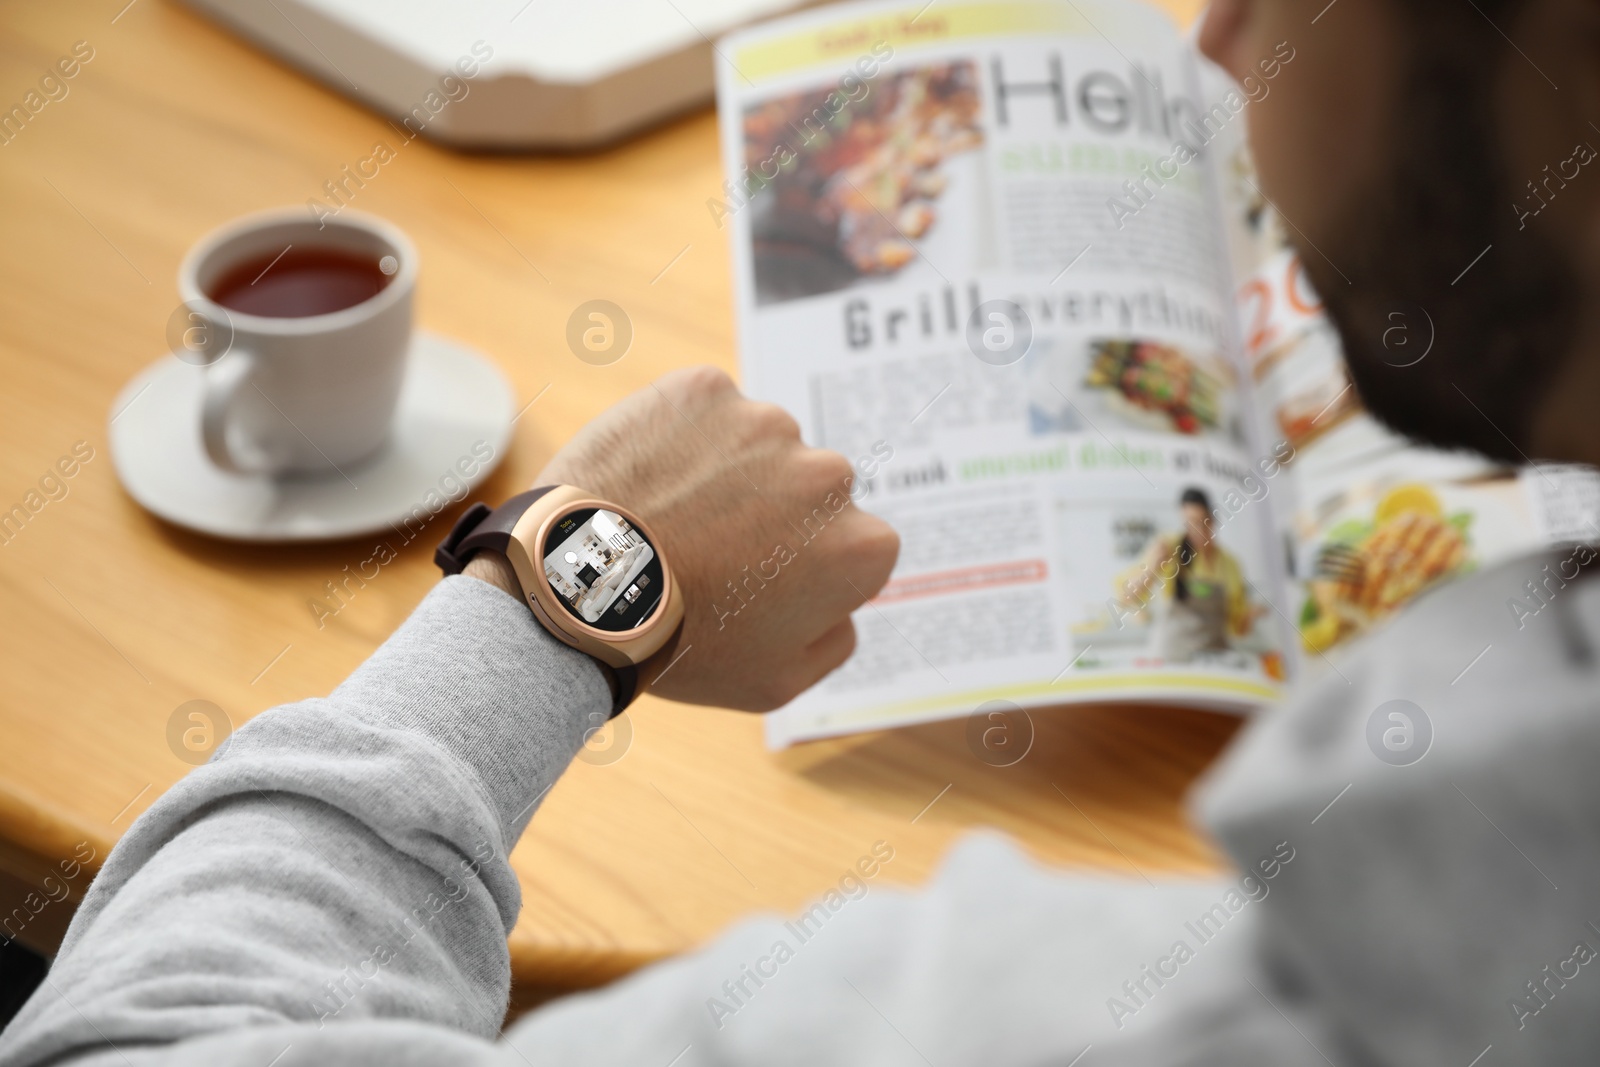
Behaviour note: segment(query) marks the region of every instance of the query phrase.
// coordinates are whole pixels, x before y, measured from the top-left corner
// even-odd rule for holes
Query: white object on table
[[[139,504],[169,522],[221,538],[259,542],[314,541],[389,531],[406,542],[419,535],[441,540],[448,528],[438,515],[486,478],[505,456],[514,417],[512,391],[499,370],[483,357],[453,341],[420,330],[415,333],[390,441],[378,455],[357,465],[312,476],[278,477],[229,473],[211,463],[202,444],[199,419],[204,370],[168,355],[145,369],[122,390],[111,408],[109,435],[114,467],[124,487]]]
[[[711,44],[722,34],[748,23],[807,5],[801,0],[310,0],[184,0],[189,4],[334,88],[399,121],[422,113],[403,129],[455,147],[512,149],[590,147],[610,142],[711,100],[714,85],[713,62],[724,63]],[[456,65],[464,59],[480,68],[468,79]]]

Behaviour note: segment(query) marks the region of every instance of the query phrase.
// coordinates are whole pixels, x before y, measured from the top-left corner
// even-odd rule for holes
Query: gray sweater
[[[444,580],[404,626],[333,695],[264,712],[147,811],[112,852],[77,915],[46,982],[0,1039],[0,1064],[291,1066],[295,1064],[629,1064],[658,1067],[716,1064],[1024,1065],[1593,1063],[1600,1041],[1600,907],[1600,743],[1594,651],[1600,638],[1600,587],[1559,578],[1561,554],[1508,564],[1435,591],[1320,671],[1287,707],[1254,721],[1198,791],[1192,809],[1238,866],[1218,880],[1134,881],[1041,869],[996,835],[976,835],[954,849],[929,887],[914,893],[889,888],[880,877],[894,846],[880,842],[804,915],[751,917],[695,953],[650,967],[605,989],[557,1001],[501,1032],[510,978],[506,942],[521,900],[505,856],[609,697],[594,664],[548,637],[514,598],[467,577]]]

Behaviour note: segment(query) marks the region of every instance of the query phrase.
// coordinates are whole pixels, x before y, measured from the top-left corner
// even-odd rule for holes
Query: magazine
[[[848,496],[897,528],[903,549],[889,584],[854,614],[859,646],[845,665],[765,721],[770,745],[946,718],[1075,702],[1144,701],[1243,711],[1272,705],[1292,676],[1336,670],[1339,648],[1433,585],[1538,546],[1596,534],[1600,478],[1584,467],[1505,468],[1479,456],[1417,448],[1366,415],[1280,216],[1256,184],[1243,132],[1251,109],[1294,72],[1295,41],[1282,41],[1238,84],[1202,58],[1166,14],[1133,0],[831,5],[738,33],[719,42],[719,108],[727,182],[705,207],[731,233],[743,388],[792,412],[809,443],[842,452],[856,467]],[[1425,308],[1397,309],[1385,346],[1400,366],[1425,360],[1433,339]],[[792,519],[793,552],[824,536],[841,496]],[[750,573],[728,595],[741,600],[783,576]]]

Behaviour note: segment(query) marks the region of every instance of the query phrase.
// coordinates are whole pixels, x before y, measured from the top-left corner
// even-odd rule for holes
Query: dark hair
[[[1177,601],[1187,601],[1190,592],[1183,571],[1195,558],[1196,553],[1186,529],[1176,550],[1178,566],[1174,579],[1174,596]],[[1212,513],[1209,497],[1201,488],[1189,487],[1182,491],[1179,501],[1180,507],[1194,505],[1203,509],[1209,519]]]

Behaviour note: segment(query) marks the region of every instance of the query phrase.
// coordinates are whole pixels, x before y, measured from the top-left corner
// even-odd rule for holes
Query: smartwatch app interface
[[[664,590],[664,573],[659,556],[640,531],[618,513],[605,509],[583,509],[564,515],[553,524],[544,544],[544,572],[551,587],[572,616],[597,629],[616,632],[631,630],[647,621],[660,603]]]

